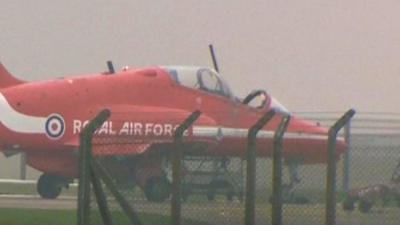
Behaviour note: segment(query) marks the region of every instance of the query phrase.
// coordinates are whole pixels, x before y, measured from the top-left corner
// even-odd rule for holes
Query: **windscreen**
[[[202,90],[210,93],[220,95],[226,97],[231,98],[232,94],[230,89],[224,80],[220,78],[217,72],[209,68],[195,67],[170,66],[169,66],[162,67],[167,70],[170,75],[178,84],[189,88]]]

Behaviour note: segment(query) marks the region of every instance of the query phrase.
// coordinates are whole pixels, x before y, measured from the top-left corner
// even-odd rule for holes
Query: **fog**
[[[115,0],[80,1],[76,0],[62,1],[47,0],[37,1],[3,0],[0,9],[0,61],[18,78],[30,81],[106,71],[106,60],[112,59],[117,68],[127,65],[134,67],[153,65],[191,65],[212,66],[207,45],[212,42],[216,49],[222,75],[238,96],[243,96],[253,89],[266,89],[292,111],[344,111],[351,107],[363,112],[400,112],[398,101],[398,87],[400,83],[400,1],[349,0],[325,1],[318,0],[300,1],[241,1],[237,0],[201,1],[149,1]]]

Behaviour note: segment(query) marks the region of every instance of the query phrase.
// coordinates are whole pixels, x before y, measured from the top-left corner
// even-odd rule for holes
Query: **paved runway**
[[[39,196],[27,195],[0,195],[0,208],[22,208],[45,209],[75,209],[77,206],[77,202],[75,197],[61,197],[55,200],[49,200],[43,199]]]

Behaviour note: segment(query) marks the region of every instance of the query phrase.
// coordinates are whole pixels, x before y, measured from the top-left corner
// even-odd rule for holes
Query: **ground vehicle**
[[[395,200],[398,207],[400,207],[400,161],[393,173],[390,181],[386,183],[376,184],[361,188],[350,190],[342,204],[344,210],[353,211],[355,207],[356,202],[358,202],[359,210],[364,213],[368,213],[376,202],[382,201],[383,207],[386,202],[391,200]]]

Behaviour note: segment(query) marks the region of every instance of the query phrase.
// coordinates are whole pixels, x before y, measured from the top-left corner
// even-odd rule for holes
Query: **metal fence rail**
[[[145,147],[131,140],[117,140],[108,136],[94,135],[91,144],[82,141],[81,160],[91,162],[88,169],[81,165],[81,172],[86,171],[86,175],[81,173],[78,214],[79,224],[97,224],[100,220],[105,224],[242,224],[250,225],[257,224],[329,224],[377,224],[397,224],[400,212],[395,206],[400,204],[400,189],[396,180],[392,178],[398,162],[400,142],[394,134],[387,136],[374,136],[372,131],[361,132],[352,126],[360,121],[355,120],[345,129],[345,133],[338,131],[354,116],[354,111],[350,111],[335,123],[331,119],[330,152],[328,165],[305,165],[296,171],[303,182],[297,184],[295,188],[289,186],[285,182],[294,175],[293,168],[286,163],[283,157],[284,148],[282,136],[291,117],[283,117],[281,124],[275,135],[273,158],[256,158],[257,131],[273,116],[272,112],[266,115],[248,131],[247,159],[234,158],[197,156],[187,151],[188,145],[185,140],[190,132],[184,132],[199,116],[201,112],[195,112],[176,121],[179,127],[169,141],[171,155],[165,157],[168,161],[159,161],[166,170],[153,173],[163,175],[147,182],[144,189],[136,168],[128,165],[141,165],[152,159],[151,157],[133,157],[127,155],[113,156],[110,152],[116,146],[124,152],[130,152],[133,145],[137,148]],[[349,145],[348,158],[343,158],[338,161],[334,152],[337,135],[345,137]],[[136,182],[131,184],[124,182],[131,177],[132,171],[136,171]],[[92,150],[94,155],[85,158],[84,149]],[[165,152],[155,150],[154,154],[164,157]],[[376,194],[372,192],[377,188],[382,191]],[[82,136],[85,141],[91,140],[86,136]],[[152,167],[144,167],[147,171],[151,171]],[[162,188],[158,189],[154,184],[160,184]],[[245,199],[241,198],[246,189]],[[360,194],[368,192],[367,197]]]

